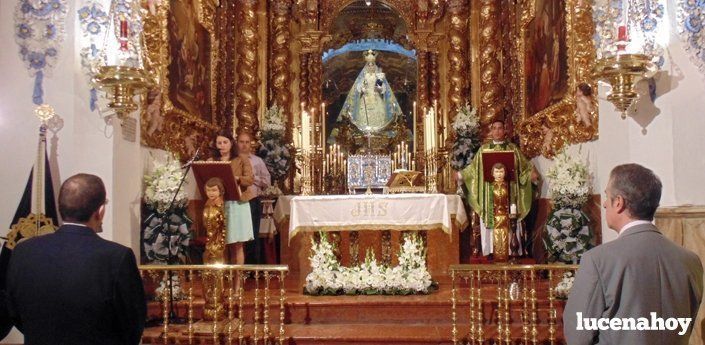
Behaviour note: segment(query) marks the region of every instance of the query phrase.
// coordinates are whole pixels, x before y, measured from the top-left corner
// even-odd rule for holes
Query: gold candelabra
[[[426,188],[427,193],[438,193],[437,177],[438,167],[437,162],[438,150],[434,148],[434,149],[426,152],[425,159],[425,166]]]
[[[137,110],[138,106],[134,101],[134,96],[145,92],[151,84],[148,75],[142,68],[138,68],[126,66],[110,65],[112,66],[101,66],[92,81],[102,90],[105,91],[109,102],[107,107],[114,109],[119,119],[123,120],[132,112]]]
[[[619,54],[598,60],[592,74],[597,78],[604,81],[612,86],[612,90],[607,94],[607,100],[614,104],[616,108],[622,112],[622,119],[626,118],[626,112],[629,108],[639,96],[635,90],[635,86],[640,80],[651,77],[658,71],[658,67],[652,62],[649,56],[642,54]]]

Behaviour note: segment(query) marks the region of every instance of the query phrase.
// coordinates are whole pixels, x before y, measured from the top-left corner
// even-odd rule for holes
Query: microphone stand
[[[169,323],[176,324],[181,324],[186,322],[186,319],[178,317],[174,307],[173,282],[173,272],[168,269],[168,284],[170,305],[169,306]],[[172,212],[180,190],[181,189],[193,163],[199,156],[200,152],[200,146],[194,155],[186,164],[181,167],[186,169],[185,170],[181,178],[178,186],[169,205],[167,214]],[[172,241],[171,243],[172,233],[169,225],[169,217],[164,217],[162,220],[161,226],[167,230],[169,247],[168,248],[167,265],[173,265],[172,246]]]

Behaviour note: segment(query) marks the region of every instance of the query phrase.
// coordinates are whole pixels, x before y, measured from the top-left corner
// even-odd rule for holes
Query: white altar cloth
[[[293,196],[280,196],[274,212],[274,219],[279,223],[289,216],[289,239],[293,238],[299,231],[339,231],[362,230],[422,230],[441,229],[450,235],[452,227],[451,220],[455,215],[455,221],[461,230],[467,225],[468,219],[464,209],[462,201],[458,195],[432,194],[374,194],[368,195]]]

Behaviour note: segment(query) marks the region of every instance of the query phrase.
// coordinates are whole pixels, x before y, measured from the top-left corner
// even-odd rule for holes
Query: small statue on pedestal
[[[492,168],[492,174],[494,181],[492,185],[494,225],[492,238],[493,242],[494,262],[507,262],[509,257],[509,240],[511,232],[509,213],[509,194],[507,184],[505,180],[506,172],[505,166],[501,163],[495,163]]]
[[[203,221],[207,236],[204,257],[204,264],[223,264],[225,261],[225,218],[223,208],[225,188],[223,182],[220,178],[215,177],[208,180],[205,185],[205,194],[208,198],[205,204],[203,215]],[[205,301],[204,316],[205,320],[223,319],[224,315],[223,303],[219,302],[223,295],[224,285],[222,272],[212,271],[204,271],[203,275],[204,297]]]

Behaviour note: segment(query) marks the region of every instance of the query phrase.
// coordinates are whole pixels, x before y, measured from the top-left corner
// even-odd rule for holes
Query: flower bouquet
[[[257,154],[263,159],[273,179],[278,180],[286,176],[292,164],[291,147],[284,142],[284,137],[286,126],[286,122],[280,108],[275,104],[269,109],[265,115],[261,131],[262,137],[262,144],[259,149]]]
[[[433,284],[426,266],[425,252],[422,241],[417,235],[409,235],[405,237],[398,256],[399,266],[391,267],[378,264],[372,252],[368,250],[364,264],[353,267],[345,267],[340,265],[334,253],[334,245],[329,242],[326,235],[322,232],[321,239],[318,243],[313,242],[311,260],[312,271],[306,278],[305,292],[312,295],[371,295],[375,294],[396,295],[421,294],[428,293]]]
[[[472,160],[476,151],[480,147],[479,130],[479,118],[475,109],[470,107],[467,103],[460,108],[452,124],[452,127],[456,135],[456,139],[452,146],[451,155],[451,166],[454,170],[459,171],[466,167]]]
[[[562,279],[555,288],[555,292],[556,298],[561,299],[567,299],[574,282],[575,278],[573,272],[569,271],[564,273]]]
[[[550,183],[549,192],[553,201],[553,209],[548,217],[547,226],[547,232],[544,238],[544,244],[549,255],[549,261],[559,261],[569,263],[577,263],[583,253],[592,247],[592,233],[589,227],[589,218],[581,209],[590,196],[590,175],[584,162],[563,152],[556,157],[555,164],[548,170],[547,177]]]
[[[149,214],[144,222],[143,236],[142,240],[147,260],[153,263],[169,264],[175,261],[184,262],[186,258],[187,247],[192,236],[189,227],[192,222],[186,214],[188,198],[184,188],[178,189],[183,174],[179,162],[171,157],[165,164],[158,164],[153,172],[144,176],[145,189],[144,200]],[[174,205],[170,208],[171,203],[174,198]]]

